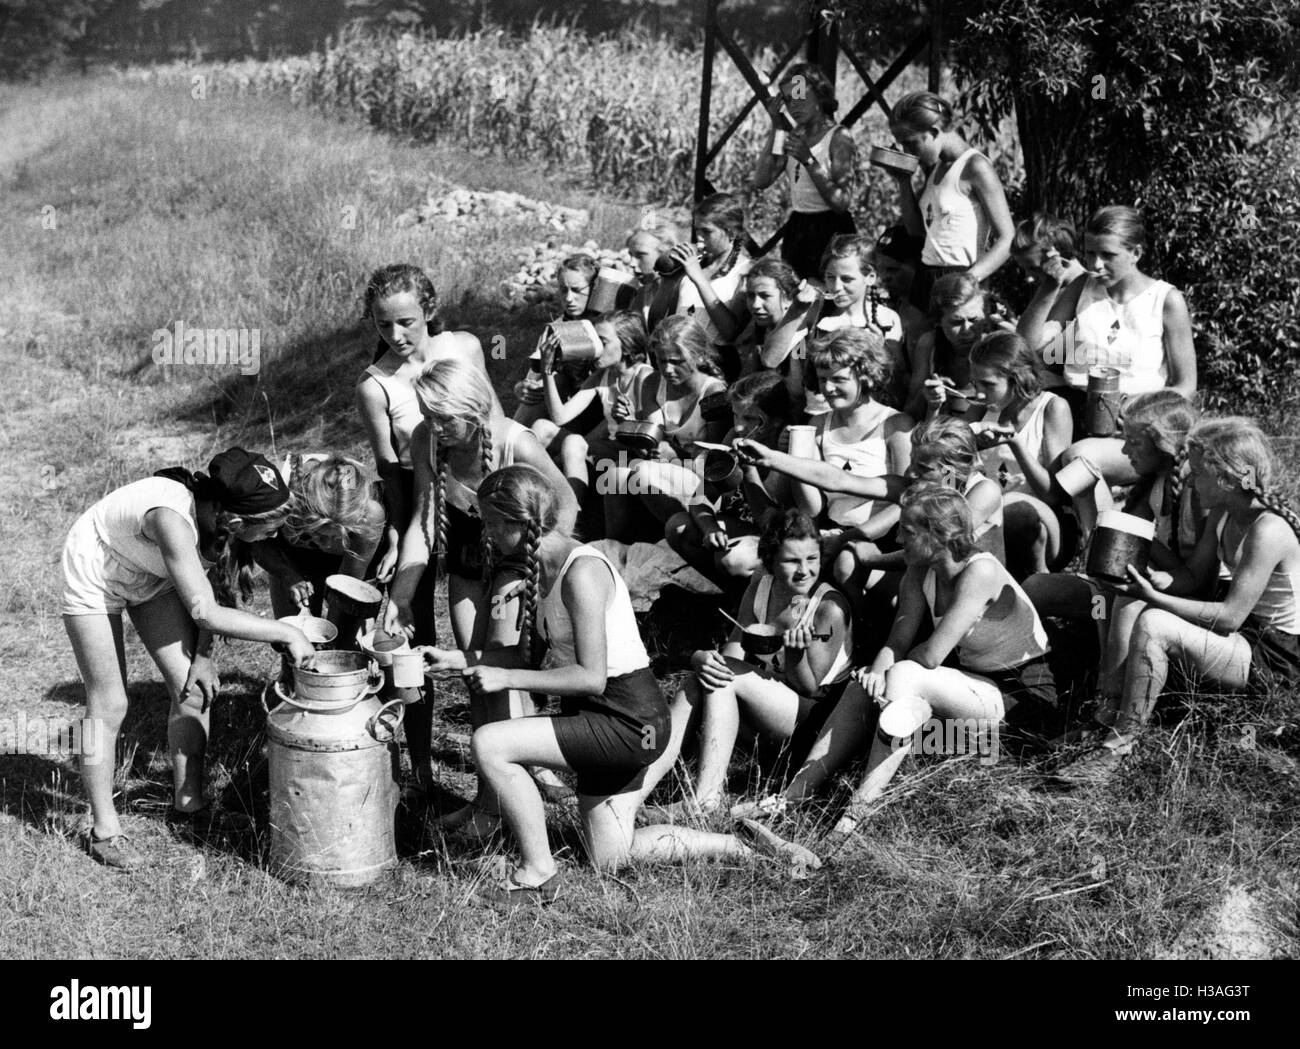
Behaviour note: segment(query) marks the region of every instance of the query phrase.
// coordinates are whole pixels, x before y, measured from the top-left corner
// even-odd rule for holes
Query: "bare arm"
[[[997,568],[990,561],[981,559],[969,563],[957,578],[952,602],[934,633],[924,642],[908,653],[907,657],[930,669],[940,666],[990,604],[998,598],[1000,589]]]
[[[1068,404],[1060,397],[1050,396],[1045,412],[1043,434],[1044,457],[1051,464],[1071,445],[1073,422]],[[1035,495],[1044,500],[1055,501],[1052,489],[1052,476],[1047,467],[1042,465],[1038,450],[1027,446],[1022,436],[1016,435],[1009,443]]]
[[[218,604],[196,549],[193,531],[182,516],[171,508],[157,507],[145,514],[142,530],[147,538],[159,546],[169,575],[182,602],[201,631],[253,641],[311,647],[302,632],[291,625]]]
[[[404,489],[403,474],[397,451],[393,443],[385,393],[373,377],[367,375],[357,384],[356,405],[372,451],[378,475],[383,483],[383,497],[386,520],[385,537],[391,548],[396,548],[400,541],[400,535],[409,518],[410,508]]]
[[[1194,397],[1197,384],[1197,369],[1191,320],[1184,296],[1176,289],[1171,289],[1167,294],[1163,311],[1163,338],[1168,374],[1168,385],[1190,400]]]
[[[994,237],[986,253],[966,272],[975,280],[982,281],[998,270],[1008,260],[1014,235],[1014,225],[1001,183],[990,162],[982,156],[974,156],[967,166],[972,192],[987,214]]]

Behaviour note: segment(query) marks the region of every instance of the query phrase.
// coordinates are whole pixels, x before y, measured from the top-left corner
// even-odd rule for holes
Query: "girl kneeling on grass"
[[[501,469],[485,479],[479,491],[485,531],[499,556],[523,562],[523,639],[537,635],[550,647],[545,669],[534,669],[530,643],[488,652],[425,650],[430,672],[460,672],[476,697],[517,689],[561,696],[560,715],[521,718],[479,726],[472,739],[473,757],[519,845],[522,861],[505,883],[480,895],[486,902],[513,904],[529,901],[550,902],[559,890],[560,876],[549,846],[542,798],[526,770],[531,764],[576,774],[582,824],[589,856],[598,867],[615,870],[630,859],[675,860],[692,853],[736,857],[749,852],[737,839],[670,827],[634,829],[634,816],[646,793],[671,766],[680,742],[642,643],[626,586],[610,562],[595,548],[577,543],[561,525],[555,487],[534,469],[520,465]]]
[[[760,733],[789,741],[801,758],[851,679],[852,625],[848,601],[829,584],[820,583],[821,541],[814,520],[798,510],[788,510],[770,519],[757,548],[762,569],[754,574],[739,608],[739,624],[721,651],[697,651],[690,661],[696,675],[677,695],[673,720],[689,720],[696,709],[702,709],[700,762],[694,797],[678,807],[710,814],[723,804],[729,764],[741,722]],[[747,664],[742,627],[756,627],[783,640],[780,650]]]
[[[1171,659],[1176,659],[1205,679],[1235,689],[1260,690],[1270,682],[1293,690],[1300,679],[1300,517],[1271,490],[1277,467],[1265,435],[1248,419],[1230,418],[1205,421],[1193,428],[1187,438],[1193,485],[1210,518],[1187,564],[1170,573],[1148,568],[1145,576],[1129,565],[1130,584],[1122,592],[1145,603],[1131,641],[1119,713],[1100,747],[1064,767],[1056,776],[1069,786],[1103,783],[1132,749],[1165,686]],[[1222,566],[1232,577],[1220,599],[1205,602],[1188,597],[1216,578]]]
[[[220,685],[209,654],[213,634],[287,645],[294,664],[308,664],[315,650],[298,628],[217,604],[206,572],[220,563],[224,596],[233,604],[231,556],[227,544],[231,536],[252,543],[275,533],[289,511],[289,490],[274,467],[263,457],[234,447],[212,459],[207,476],[175,468],[115,490],[84,512],[70,530],[63,552],[63,618],[86,689],[88,716],[103,727],[97,752],[81,755],[81,769],[94,821],[84,843],[92,857],[111,868],[131,869],[145,862],[123,832],[113,802],[114,759],[117,737],[128,706],[121,613],[128,611],[140,637],[162,673],[171,701],[168,736],[173,762],[175,816],[197,827],[201,814],[212,815],[204,803],[202,778],[211,704]]]
[[[1034,716],[1034,708],[1056,703],[1055,685],[1045,657],[1048,650],[1046,632],[1023,590],[991,554],[974,552],[969,509],[961,495],[937,485],[923,483],[913,486],[904,497],[901,527],[907,567],[900,590],[898,614],[887,642],[868,669],[856,672],[857,687],[850,686],[830,717],[804,765],[781,798],[758,803],[761,811],[779,814],[788,804],[803,802],[852,757],[871,734],[875,704],[885,709],[897,704],[898,737],[876,731],[865,775],[835,831],[844,836],[853,831],[869,803],[880,797],[910,749],[911,736],[933,716],[992,731],[1014,709],[1016,722]],[[934,625],[929,638],[916,642],[927,612]]]

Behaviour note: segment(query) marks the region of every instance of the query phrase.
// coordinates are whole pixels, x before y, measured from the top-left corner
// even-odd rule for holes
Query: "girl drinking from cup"
[[[697,493],[700,483],[698,472],[682,463],[694,458],[696,440],[719,441],[728,426],[725,420],[707,421],[700,404],[707,395],[727,389],[717,374],[717,360],[702,326],[688,317],[676,316],[663,320],[650,338],[650,350],[657,372],[644,383],[634,417],[663,432],[657,448],[643,458],[628,463],[626,451],[620,454],[621,463],[598,463],[597,472],[610,474],[598,483],[605,497],[606,535],[629,543],[648,531],[658,540],[664,523]]]
[[[918,158],[923,179],[919,194],[914,186],[913,175],[890,169],[899,191],[902,218],[910,234],[924,238],[920,269],[913,287],[913,304],[926,309],[934,281],[947,274],[963,273],[978,285],[1006,263],[1015,230],[1002,185],[988,158],[970,146],[954,128],[954,113],[950,104],[928,90],[907,94],[895,104],[891,114],[891,131],[902,150]]]
[[[523,563],[521,594],[525,643],[510,649],[446,651],[428,648],[425,656],[431,673],[461,673],[473,695],[527,690],[561,697],[560,714],[499,721],[478,727],[472,739],[473,757],[519,846],[521,861],[502,884],[479,893],[484,902],[509,905],[553,900],[561,888],[561,874],[549,847],[543,801],[526,769],[532,765],[576,774],[580,817],[588,856],[597,867],[612,871],[630,860],[678,860],[688,855],[745,856],[749,850],[734,838],[671,827],[635,828],[635,815],[650,787],[670,769],[680,743],[642,642],[626,585],[608,559],[595,548],[574,541],[560,522],[555,485],[523,464],[501,469],[485,479],[479,490],[485,531],[497,556]],[[534,635],[550,649],[538,669]]]
[[[1055,703],[1055,686],[1045,658],[1048,648],[1046,632],[1024,592],[992,555],[974,550],[969,508],[961,495],[935,484],[918,483],[904,496],[901,529],[907,568],[900,588],[898,610],[888,641],[868,667],[854,673],[856,681],[836,705],[802,768],[781,797],[760,803],[760,811],[776,814],[809,798],[873,736],[865,776],[835,829],[837,836],[853,833],[871,802],[879,798],[910,750],[912,736],[934,717],[959,723],[952,727],[988,735],[1009,715],[1018,722]],[[926,640],[917,642],[927,615],[934,626]]]
[[[1197,370],[1190,318],[1183,295],[1171,285],[1142,273],[1138,267],[1145,250],[1146,232],[1141,215],[1131,207],[1111,206],[1096,211],[1085,226],[1083,260],[1086,273],[1069,284],[1055,299],[1035,299],[1020,321],[1019,330],[1030,345],[1041,353],[1049,369],[1063,376],[1066,396],[1075,414],[1077,435],[1082,435],[1089,374],[1094,367],[1118,370],[1118,392],[1123,397],[1169,387],[1190,399],[1196,391]],[[1068,450],[1064,462],[1084,457],[1112,484],[1132,484],[1136,479],[1116,437],[1096,437],[1080,440]],[[1044,269],[1043,284],[1050,286],[1059,278]]]
[[[747,237],[744,224],[744,206],[740,197],[727,193],[716,193],[706,197],[696,205],[692,215],[693,231],[691,244],[676,244],[668,254],[683,268],[685,279],[681,281],[675,313],[681,315],[695,315],[711,344],[730,344],[743,330],[747,321],[742,280],[753,263],[745,248]]]
[[[587,308],[599,268],[595,258],[579,252],[562,260],[556,271],[556,289],[561,312],[558,321],[595,320],[600,316]],[[539,345],[539,351],[533,356],[528,373],[516,386],[518,402],[514,420],[530,427],[545,415],[545,403]],[[569,399],[588,376],[593,367],[589,360],[562,363],[556,376],[562,400]],[[595,425],[598,418],[593,411],[589,417],[582,417],[578,427]],[[554,432],[547,429],[542,436],[554,437]]]
[[[170,698],[168,741],[173,763],[173,818],[197,826],[212,819],[203,797],[203,767],[209,727],[209,706],[218,694],[219,680],[209,652],[214,634],[286,645],[295,665],[309,665],[315,650],[298,628],[233,608],[236,579],[229,543],[233,537],[251,543],[274,534],[289,512],[290,491],[275,468],[264,457],[233,447],[212,459],[207,475],[174,468],[114,490],[85,511],[72,526],[61,555],[64,584],[61,612],[86,690],[87,718],[98,727],[98,747],[80,754],[81,769],[93,820],[83,844],[92,857],[110,868],[133,869],[146,861],[122,830],[113,801],[116,743],[128,706],[122,615],[127,612],[162,675]],[[207,574],[216,567],[223,604],[219,604]],[[239,589],[252,595],[248,579],[239,579]]]
[[[1187,438],[1192,483],[1209,516],[1203,533],[1185,565],[1169,573],[1151,567],[1144,573],[1128,565],[1130,584],[1121,590],[1144,603],[1130,646],[1120,707],[1102,745],[1058,771],[1058,779],[1072,786],[1091,786],[1106,781],[1133,748],[1166,684],[1170,662],[1176,660],[1201,679],[1239,690],[1259,691],[1271,684],[1293,690],[1300,681],[1300,518],[1274,490],[1276,463],[1265,435],[1248,419],[1228,418],[1203,421],[1193,428]],[[1230,578],[1212,601],[1192,597],[1214,582],[1223,568]]]
[[[1056,509],[1049,468],[1069,444],[1072,426],[1069,408],[1063,399],[1041,388],[1036,356],[1018,334],[1001,331],[976,344],[970,352],[969,379],[986,412],[977,437],[983,451],[983,469],[1002,489],[1008,569],[1018,581],[1068,559],[1074,552],[1072,529],[1065,529],[1066,542],[1062,542],[1063,519]]]
[[[465,360],[436,361],[425,368],[414,385],[423,419],[412,435],[412,452],[415,471],[415,511],[405,534],[382,625],[385,631],[415,640],[416,595],[423,576],[447,577],[450,618],[456,644],[465,648],[483,648],[488,627],[489,592],[483,578],[486,546],[477,498],[478,485],[490,472],[517,461],[532,465],[555,486],[563,526],[571,528],[578,512],[572,489],[528,428],[505,417],[483,371]],[[427,783],[431,776],[429,745],[433,705],[426,699],[407,708],[405,722],[418,779]],[[435,559],[435,572],[427,571],[431,557]]]
[[[543,346],[541,357],[546,418],[534,423],[532,428],[539,441],[556,455],[579,504],[585,499],[589,481],[588,454],[593,447],[609,452],[612,431],[622,422],[632,418],[633,407],[640,399],[641,388],[655,370],[647,361],[648,339],[641,314],[625,311],[612,314],[593,325],[603,347],[591,374],[567,401],[562,398],[554,366],[556,346],[552,340]],[[601,416],[595,425],[581,435],[568,427],[587,416],[592,405],[600,405]]]
[[[833,236],[857,231],[850,213],[858,154],[852,134],[833,120],[838,104],[834,96],[834,85],[816,65],[801,63],[794,66],[780,79],[779,90],[768,106],[773,123],[754,170],[754,188],[760,191],[771,185],[783,172],[789,180],[791,212],[783,228],[782,257],[803,280],[820,277],[822,255]],[[779,133],[784,140],[784,148],[778,148],[776,138]],[[778,120],[783,124],[793,120],[793,127],[778,127]],[[784,108],[789,118],[779,115]]]
[[[881,332],[893,363],[891,372],[907,364],[902,358],[903,330],[898,315],[880,302],[874,292],[876,275],[871,263],[872,246],[868,238],[857,236],[835,236],[823,256],[824,295],[808,287],[797,293],[795,306],[772,334],[763,356],[775,366],[788,356],[806,392],[806,410],[809,415],[819,415],[828,410],[820,390],[816,371],[809,364],[809,343],[845,328],[870,329]]]
[[[697,650],[690,662],[696,675],[678,694],[674,715],[689,718],[697,708],[701,713],[699,769],[693,797],[678,808],[707,813],[717,810],[724,801],[727,771],[741,723],[762,734],[786,741],[805,752],[851,678],[852,618],[846,598],[827,583],[819,583],[822,544],[814,521],[801,511],[787,510],[771,517],[757,548],[762,570],[755,572],[739,607],[739,625],[721,651]]]
[[[705,483],[687,509],[671,516],[665,526],[665,537],[671,548],[699,571],[725,590],[742,581],[748,582],[758,564],[759,525],[789,499],[787,483],[778,475],[765,475],[761,467],[731,458],[740,482],[728,490],[710,492],[709,469],[715,454],[727,463],[728,452],[712,453],[705,458]],[[748,375],[728,387],[728,399],[732,406],[734,424],[723,443],[745,439],[776,444],[791,416],[791,403],[785,386],[777,373],[766,371]]]
[[[670,255],[671,249],[681,240],[679,231],[673,223],[647,214],[638,227],[627,239],[626,248],[632,259],[638,282],[638,287],[628,308],[642,317],[648,333],[675,308],[679,281],[685,276]]]

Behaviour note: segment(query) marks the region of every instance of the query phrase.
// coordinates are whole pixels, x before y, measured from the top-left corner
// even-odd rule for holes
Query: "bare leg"
[[[787,788],[785,796],[788,800],[797,803],[813,796],[837,771],[845,766],[863,747],[870,735],[876,716],[875,704],[871,702],[857,681],[849,685],[831,713],[802,766]]]
[[[1007,550],[1025,550],[1029,557],[1007,558],[1022,566],[1017,579],[1031,574],[1048,572],[1048,566],[1056,561],[1060,553],[1060,527],[1054,512],[1041,500],[1022,493],[1013,493],[1004,499],[1004,533]]]
[[[198,630],[177,593],[169,591],[144,604],[128,609],[136,630],[162,673],[171,703],[168,726],[168,739],[173,761],[174,805],[180,812],[193,812],[203,807],[203,771],[211,714],[203,709],[203,697],[198,693],[182,699],[181,694],[194,657]]]
[[[1105,746],[1121,753],[1126,752],[1148,719],[1166,683],[1170,658],[1177,658],[1215,682],[1235,688],[1246,687],[1251,661],[1250,645],[1240,634],[1220,635],[1196,626],[1169,612],[1148,607],[1138,617],[1126,673],[1122,708]]]
[[[94,834],[102,840],[121,834],[121,828],[113,802],[113,786],[117,738],[128,707],[122,621],[121,615],[63,616],[86,692],[87,717],[98,721],[100,745],[96,755],[82,754],[80,760],[83,783],[90,801]]]
[[[543,801],[527,769],[532,764],[559,770],[569,769],[560,750],[551,720],[547,718],[524,718],[484,725],[475,732],[472,742],[473,759],[496,799],[501,813],[513,832],[520,849],[522,861],[515,873],[515,880],[524,885],[539,885],[556,873],[556,865],[549,848]]]

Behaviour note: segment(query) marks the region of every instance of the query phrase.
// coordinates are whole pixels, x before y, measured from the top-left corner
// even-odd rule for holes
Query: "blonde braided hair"
[[[1187,439],[1188,447],[1200,453],[1203,466],[1213,474],[1224,487],[1236,486],[1253,496],[1268,511],[1274,513],[1286,521],[1296,535],[1300,538],[1300,516],[1271,488],[1276,462],[1266,436],[1249,418],[1232,417],[1205,421],[1192,428]]]

